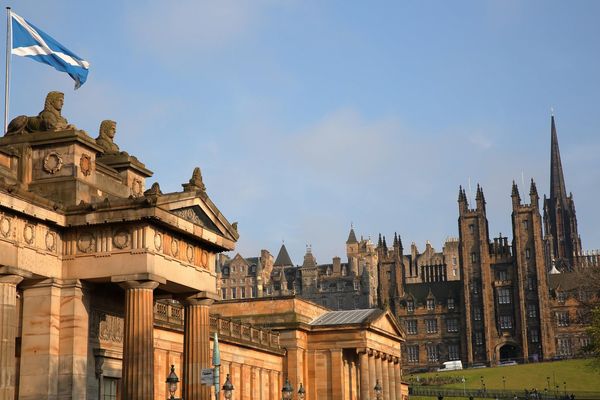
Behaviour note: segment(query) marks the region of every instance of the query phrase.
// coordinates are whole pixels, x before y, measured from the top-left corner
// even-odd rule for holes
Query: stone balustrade
[[[279,334],[269,330],[257,328],[253,326],[233,321],[229,319],[219,317],[215,315],[210,315],[210,328],[211,334],[215,332],[218,333],[219,338],[225,340],[229,339],[235,342],[242,342],[248,344],[252,344],[280,351]],[[179,330],[183,331],[184,323],[184,307],[179,303],[167,301],[159,301],[154,303],[154,318],[155,324],[162,325],[175,330]]]

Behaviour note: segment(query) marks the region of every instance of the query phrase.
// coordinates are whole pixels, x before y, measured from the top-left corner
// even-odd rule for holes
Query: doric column
[[[396,400],[401,400],[402,398],[402,380],[401,359],[399,358],[395,358],[394,363],[395,376],[395,380]]]
[[[197,295],[180,300],[185,306],[184,331],[184,345],[183,358],[182,397],[187,400],[210,400],[211,392],[211,387],[207,385],[201,385],[200,378],[202,368],[212,368],[210,345],[210,331],[209,308],[214,300],[204,295]]]
[[[387,356],[388,355],[382,354],[380,358],[381,362],[382,377],[382,381],[381,383],[383,390],[383,399],[386,400],[390,400],[390,394],[389,375]]]
[[[126,281],[119,284],[125,289],[125,309],[123,351],[123,368],[122,373],[123,381],[121,398],[131,400],[146,400],[154,398],[154,374],[153,311],[153,291],[160,283],[153,281]]]
[[[369,350],[369,381],[368,394],[367,399],[371,398],[373,394],[373,389],[376,383],[377,377],[377,370],[376,365],[375,352],[371,350]]]
[[[369,379],[369,355],[367,349],[359,354],[359,358],[360,380],[360,400],[368,400],[370,399],[369,395],[369,391],[371,386]]]
[[[344,371],[343,354],[342,349],[330,349],[331,356],[330,373],[331,373],[332,400],[341,400],[345,399]]]
[[[395,387],[396,385],[394,365],[394,360],[392,356],[388,356],[388,361],[386,365],[388,369],[389,385],[390,400],[397,400],[396,397],[396,392]]]
[[[17,323],[16,302],[17,298],[16,291],[16,286],[24,279],[16,275],[0,275],[0,400],[13,400],[15,391],[16,366],[15,353],[15,340],[17,332]]]
[[[377,351],[375,360],[376,372],[376,378],[379,382],[382,388],[383,388],[384,383],[383,385],[382,366],[382,361],[381,356],[382,358],[383,354]]]

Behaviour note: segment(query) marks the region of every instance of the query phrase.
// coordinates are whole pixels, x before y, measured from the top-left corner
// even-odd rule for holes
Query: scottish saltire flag
[[[75,82],[75,90],[84,84],[87,78],[89,67],[89,63],[73,53],[44,32],[10,10],[12,34],[12,46],[11,53],[20,56],[28,57],[42,63],[48,64],[59,71],[68,73]]]

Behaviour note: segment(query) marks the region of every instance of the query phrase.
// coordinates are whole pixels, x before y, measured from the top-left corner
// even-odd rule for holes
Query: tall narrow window
[[[119,379],[115,378],[107,377],[102,377],[102,390],[103,388],[102,400],[116,400],[118,393],[118,387]]]
[[[426,322],[426,332],[429,333],[437,333],[438,330],[437,319],[428,319],[424,322]]]
[[[526,248],[525,253],[526,259],[530,259],[531,257],[531,252],[530,248]]]
[[[221,291],[222,295],[222,299],[226,299],[227,290],[226,288],[222,288]]]
[[[430,310],[434,310],[435,308],[435,300],[431,299],[427,299],[427,309]]]
[[[529,303],[527,305],[527,316],[530,318],[536,318],[537,316],[537,308],[535,304]]]
[[[408,300],[406,304],[407,304],[407,311],[410,312],[414,312],[414,302],[412,300]]]
[[[528,220],[524,220],[523,223],[523,229],[526,231],[528,231],[529,227],[529,222]]]
[[[474,340],[476,345],[483,345],[483,335],[481,331],[476,331],[474,335],[475,336]]]
[[[406,321],[407,333],[412,335],[417,334],[417,320],[408,320]]]
[[[418,363],[419,361],[419,346],[417,345],[409,345],[408,347],[407,345],[408,361],[410,363]]]
[[[232,297],[230,298],[235,299],[237,298],[237,288],[232,288],[231,291]]]
[[[455,308],[455,302],[454,298],[448,298],[447,302],[447,306],[449,310],[454,310]]]
[[[449,344],[448,347],[448,356],[449,360],[458,360],[460,359],[459,350],[459,345],[457,344]]]
[[[533,343],[539,343],[539,331],[536,329],[531,329],[529,330],[530,336],[530,341]]]
[[[427,344],[427,361],[430,362],[437,362],[439,358],[438,349],[438,348],[437,344]]]
[[[505,287],[502,287],[498,289],[498,303],[501,304],[510,304],[511,302],[511,293],[510,289]]]
[[[454,318],[450,319],[447,319],[446,322],[447,328],[447,332],[451,333],[458,332],[458,320]]]
[[[501,315],[499,319],[500,319],[500,328],[503,329],[511,329],[512,327],[512,316],[508,315]]]
[[[476,306],[473,310],[473,314],[475,322],[476,321],[480,321],[482,318],[481,308],[477,307]]]

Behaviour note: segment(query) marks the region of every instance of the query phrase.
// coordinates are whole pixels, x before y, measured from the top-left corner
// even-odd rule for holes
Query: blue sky
[[[480,183],[484,188],[491,234],[510,234],[511,182],[535,178],[540,193],[549,193],[550,108],[555,111],[567,188],[574,196],[584,249],[599,248],[600,144],[600,1],[376,1],[268,0],[80,2],[22,0],[11,4],[16,12],[92,63],[87,83],[76,92],[69,77],[31,60],[13,56],[10,116],[39,113],[46,92],[57,89],[66,93],[63,115],[94,137],[103,118],[118,121],[117,144],[147,164],[164,191],[178,191],[196,166],[201,167],[208,194],[231,222],[239,221],[240,238],[237,250],[245,256],[256,256],[263,247],[276,254],[283,239],[295,263],[301,263],[306,244],[311,244],[318,262],[330,262],[332,256],[345,256],[345,241],[352,221],[359,236],[400,233],[406,248],[413,240],[421,250],[428,239],[438,250],[447,236],[457,236],[457,186]],[[529,188],[520,187],[523,198]]]

